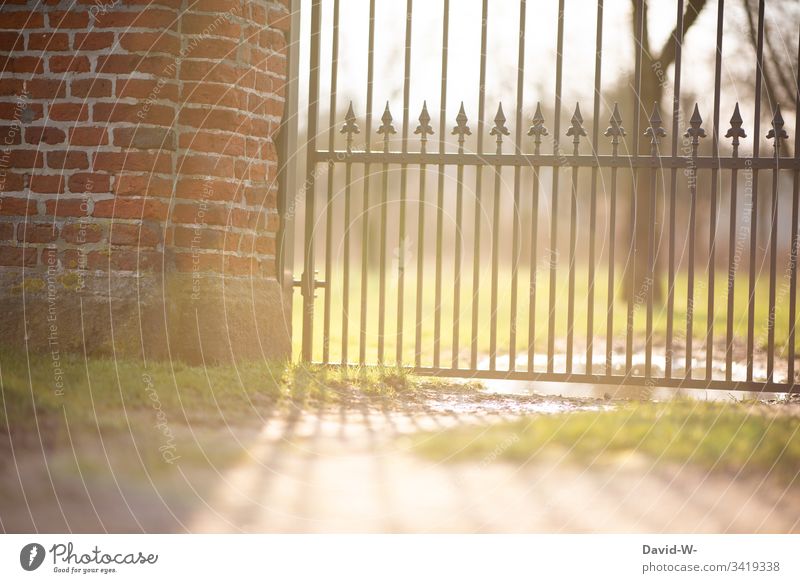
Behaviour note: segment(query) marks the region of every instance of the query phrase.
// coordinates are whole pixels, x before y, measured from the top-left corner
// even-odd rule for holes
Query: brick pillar
[[[212,361],[288,356],[291,302],[276,280],[277,155],[273,140],[283,112],[288,14],[285,2],[258,0],[101,0],[54,1],[12,0],[3,6],[0,27],[0,314],[2,342],[35,350],[87,351]]]

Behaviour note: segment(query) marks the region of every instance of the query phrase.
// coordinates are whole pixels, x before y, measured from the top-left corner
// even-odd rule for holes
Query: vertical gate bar
[[[800,182],[800,172],[796,168],[793,173],[792,210],[792,219],[790,249],[790,292],[789,315],[788,351],[787,366],[787,381],[790,393],[794,393],[795,381],[794,367],[795,363],[795,339],[797,282],[798,220],[798,207],[800,203],[798,199]],[[798,69],[796,73],[796,100],[795,105],[796,119],[800,110],[800,34],[798,40]],[[795,131],[794,154],[796,159],[800,154],[800,124],[795,122]]]
[[[565,374],[571,374],[573,365],[574,319],[575,297],[575,267],[577,236],[577,198],[579,169],[577,164],[573,164],[572,170],[570,194],[570,222],[569,245],[568,284],[567,329]],[[576,117],[573,117],[573,127],[569,129],[574,132],[574,147],[573,154],[576,158],[579,154],[579,137],[583,130],[576,128],[575,123]],[[576,115],[580,115],[577,104],[576,106]]]
[[[690,120],[690,128],[685,132],[685,137],[691,136],[691,160],[689,168],[688,181],[690,200],[688,234],[688,263],[687,286],[686,335],[685,344],[685,379],[691,379],[693,371],[693,343],[695,259],[697,188],[697,162],[699,142],[699,138],[705,135],[701,125],[702,121],[700,117],[697,104],[695,104],[694,111]]]
[[[518,276],[520,216],[519,210],[520,200],[520,178],[521,168],[518,164],[514,167],[514,192],[512,238],[512,263],[510,323],[509,352],[509,370],[514,372],[516,357]],[[518,40],[517,84],[515,130],[515,151],[517,155],[521,154],[523,93],[525,32],[526,6],[526,0],[520,0],[520,18]]]
[[[707,309],[706,358],[706,379],[711,381],[713,369],[713,352],[715,305],[715,261],[716,249],[718,169],[712,166],[711,175],[709,249]],[[716,162],[719,158],[719,130],[722,52],[724,0],[719,0],[717,12],[717,29],[715,63],[714,92],[714,105],[712,125],[712,156]]]
[[[769,277],[768,314],[767,325],[768,329],[767,340],[767,383],[771,385],[774,381],[774,359],[775,325],[776,280],[777,258],[777,226],[779,169],[780,151],[780,137],[776,134],[774,145],[775,166],[772,171],[771,205],[769,241]]]
[[[593,374],[594,315],[595,269],[595,254],[597,191],[597,179],[598,167],[593,165],[591,175],[591,191],[588,266],[587,329],[586,348],[586,374]],[[602,60],[603,5],[603,0],[598,0],[597,5],[594,94],[592,136],[592,154],[597,156],[598,150],[600,103]]]
[[[656,193],[658,165],[658,146],[654,144],[652,153],[653,159],[653,166],[650,172],[650,206],[649,219],[650,233],[648,237],[648,258],[647,293],[645,346],[645,370],[644,375],[647,380],[651,379],[652,373],[653,329],[653,311],[655,276],[655,234],[656,206],[657,198]]]
[[[308,129],[306,191],[304,269],[302,278],[303,314],[302,357],[303,361],[310,362],[313,356],[313,328],[315,281],[314,241],[313,232],[315,216],[315,173],[316,139],[318,118],[319,96],[321,17],[321,0],[312,0],[310,52],[309,96],[307,125]]]
[[[401,366],[403,359],[403,329],[405,274],[406,224],[407,164],[401,164],[400,188],[400,219],[398,242],[398,266],[397,283],[398,287],[397,304],[396,351],[396,365]],[[407,0],[405,42],[405,55],[403,101],[402,144],[402,151],[405,155],[408,151],[409,109],[411,40],[413,9],[413,0]]]
[[[551,215],[549,261],[549,285],[548,346],[547,351],[548,357],[547,372],[552,374],[554,365],[555,317],[556,289],[557,259],[557,223],[559,167],[554,164],[552,182],[552,198]],[[559,0],[557,31],[556,73],[554,116],[553,151],[556,156],[560,156],[560,127],[563,62],[564,16],[564,0]]]
[[[505,126],[505,118],[502,107],[500,103],[495,119],[495,124],[490,133],[496,136],[496,152],[498,159],[494,167],[495,175],[493,209],[492,238],[490,318],[490,351],[489,370],[496,371],[497,343],[497,326],[499,263],[500,202],[502,165],[498,158],[502,153],[502,141],[503,135],[508,135],[509,131]]]
[[[362,250],[360,314],[359,364],[363,366],[366,362],[367,303],[368,299],[369,259],[369,230],[370,164],[366,163],[364,167],[364,183],[362,217]],[[365,132],[365,149],[366,153],[371,153],[374,67],[375,15],[375,0],[370,0],[368,43],[368,63]]]
[[[735,273],[738,268],[737,241],[737,197],[738,175],[737,168],[732,168],[731,176],[729,235],[729,243],[727,282],[726,338],[725,375],[726,381],[732,381],[733,325],[734,321]],[[732,158],[738,158],[739,139],[745,136],[745,132],[741,128],[742,122],[737,102],[731,121],[731,127],[725,135],[733,138],[733,145]]]
[[[653,112],[650,117],[649,126],[645,133],[651,137],[651,165],[649,189],[650,203],[648,222],[650,227],[648,238],[648,256],[646,285],[647,303],[646,309],[645,358],[645,370],[644,375],[647,380],[652,379],[653,326],[653,311],[655,280],[655,234],[657,191],[657,176],[660,159],[659,144],[660,138],[665,136],[667,132],[663,129],[659,109],[659,104],[655,102],[653,108]]]
[[[325,279],[327,283],[324,296],[323,319],[323,351],[322,360],[326,365],[329,361],[331,295],[330,290],[332,282],[332,253],[331,244],[333,221],[332,207],[333,203],[333,185],[335,163],[331,159],[328,163],[326,221],[325,248]],[[334,152],[334,130],[336,122],[337,87],[339,40],[339,0],[334,0],[333,7],[332,40],[332,53],[331,68],[328,141],[328,152]]]
[[[343,292],[342,303],[342,331],[341,364],[345,367],[348,363],[349,329],[349,304],[350,282],[350,239],[351,211],[351,176],[352,165],[348,158],[345,165],[345,195],[344,210],[343,273],[342,288]]]
[[[442,249],[444,170],[444,164],[439,164],[438,172],[437,224],[435,294],[433,367],[438,369],[440,360],[441,308],[442,269]],[[448,51],[449,21],[449,0],[444,0],[443,11],[443,28],[441,66],[442,79],[440,93],[440,99],[439,154],[443,154],[445,149],[446,107],[447,79]]]
[[[752,171],[753,175],[752,186],[752,198],[750,224],[750,246],[748,288],[748,317],[746,379],[750,383],[753,379],[754,326],[755,322],[755,304],[757,229],[758,175],[758,168],[754,167]],[[759,157],[760,145],[760,131],[761,99],[763,64],[764,22],[765,0],[760,0],[758,10],[758,26],[756,54],[757,58],[754,111],[753,152],[752,156],[755,160]]]
[[[481,201],[482,179],[482,165],[477,165],[476,171],[475,206],[473,244],[473,278],[472,285],[473,289],[472,308],[470,369],[477,370],[479,308],[480,286],[480,269],[481,265],[480,256],[480,237],[482,205]],[[477,154],[481,155],[483,151],[485,104],[486,67],[487,45],[488,0],[483,0],[482,7],[479,91],[477,129]]]
[[[630,375],[632,370],[634,309],[635,295],[635,270],[637,255],[635,234],[638,227],[637,223],[638,189],[638,168],[633,169],[633,185],[631,211],[631,238],[629,251],[630,269],[627,312],[626,335],[626,376]],[[634,87],[635,97],[635,111],[633,119],[633,158],[638,160],[639,152],[640,118],[642,105],[640,101],[641,97],[641,81],[642,75],[641,68],[643,47],[642,42],[644,18],[643,0],[638,0],[636,11],[637,16],[635,44],[636,48],[635,67],[635,83]]]
[[[667,312],[666,335],[665,368],[664,375],[666,379],[671,378],[674,353],[673,342],[675,286],[675,254],[676,220],[677,176],[677,167],[671,168],[668,259]],[[683,0],[678,0],[677,7],[675,47],[674,78],[672,113],[672,140],[671,155],[673,159],[677,158],[679,133],[681,72],[683,35],[684,5]]]
[[[453,318],[451,368],[458,369],[459,353],[460,318],[461,280],[462,260],[462,241],[463,231],[462,227],[463,205],[463,164],[457,164],[456,215],[454,260],[453,303]],[[458,154],[464,154],[463,139],[463,134],[459,138]]]
[[[386,265],[387,255],[386,251],[387,239],[388,207],[388,173],[389,167],[388,162],[383,162],[381,171],[382,179],[380,223],[379,280],[379,291],[377,363],[382,366],[384,362],[386,302]],[[381,120],[382,124],[378,131],[383,134],[383,153],[388,155],[390,148],[389,143],[390,135],[395,133],[389,108],[388,100]]]
[[[417,369],[421,367],[422,308],[423,304],[424,251],[425,237],[425,212],[426,164],[422,163],[419,170],[420,174],[419,181],[418,233],[417,252],[417,266],[415,328],[415,365]],[[427,134],[432,131],[427,123],[429,115],[425,123],[426,127],[422,125],[423,116],[421,114],[420,119],[421,124],[418,131],[421,135],[420,151],[423,155],[427,153]],[[427,108],[425,103],[422,110],[427,116]]]
[[[777,259],[778,214],[779,204],[778,196],[779,192],[781,149],[782,141],[788,137],[787,133],[784,129],[784,121],[781,114],[780,105],[776,105],[772,119],[772,128],[767,135],[768,139],[773,137],[774,157],[774,166],[772,172],[772,181],[770,225],[770,256],[768,328],[767,363],[767,383],[771,385],[774,381],[775,324],[776,281]]]
[[[534,373],[535,348],[536,295],[538,268],[538,243],[539,179],[539,165],[534,163],[533,168],[532,201],[532,207],[530,249],[529,300],[528,358],[528,373]],[[535,133],[534,153],[537,157],[540,153],[541,136]],[[537,103],[537,114],[540,108]]]
[[[615,257],[616,235],[616,208],[617,186],[617,165],[611,167],[610,201],[609,208],[609,245],[608,268],[608,286],[606,334],[605,374],[608,376],[612,374],[613,366],[613,338],[614,316],[615,291]],[[616,157],[618,149],[618,144],[614,139],[612,142],[613,156]]]

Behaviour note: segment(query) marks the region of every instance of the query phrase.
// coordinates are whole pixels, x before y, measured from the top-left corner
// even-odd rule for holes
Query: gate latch
[[[296,287],[300,287],[302,295],[306,297],[315,297],[315,290],[318,288],[325,288],[328,284],[323,280],[319,280],[315,277],[318,275],[318,271],[313,271],[314,277],[309,279],[307,276],[307,272],[304,272],[300,280],[294,280],[293,285]]]

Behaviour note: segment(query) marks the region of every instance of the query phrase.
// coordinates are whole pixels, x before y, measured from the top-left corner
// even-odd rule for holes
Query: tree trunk
[[[657,251],[659,235],[662,225],[651,221],[651,178],[653,170],[643,167],[632,179],[626,218],[628,222],[628,232],[627,245],[634,245],[631,254],[623,254],[620,259],[626,261],[622,291],[624,301],[645,302],[652,287],[654,301],[659,301],[662,297],[662,280],[656,260],[652,282],[649,277],[649,249],[651,234],[654,229],[654,255]],[[649,126],[649,118],[654,103],[658,103],[664,119],[671,117],[671,107],[668,113],[660,107],[663,95],[663,87],[651,59],[644,55],[642,65],[641,91],[639,100],[636,104],[636,112],[639,116],[639,155],[650,156],[650,140],[642,134]],[[655,211],[652,215],[659,221],[658,202],[657,196]],[[635,211],[635,222],[631,224],[632,211]]]

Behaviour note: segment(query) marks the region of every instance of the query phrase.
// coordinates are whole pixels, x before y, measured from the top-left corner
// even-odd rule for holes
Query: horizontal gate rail
[[[520,0],[515,109],[508,127],[502,103],[486,104],[488,0],[482,0],[477,120],[462,103],[457,112],[447,111],[449,53],[451,46],[450,0],[443,0],[439,127],[434,131],[427,103],[410,104],[413,0],[406,0],[403,51],[402,121],[396,129],[390,102],[373,109],[377,0],[369,0],[365,118],[360,117],[351,100],[343,117],[337,99],[341,47],[349,39],[340,35],[339,20],[346,4],[331,0],[330,94],[321,96],[320,72],[323,0],[312,0],[304,260],[303,276],[297,283],[303,293],[303,360],[330,365],[397,365],[419,374],[457,377],[792,393],[796,388],[795,361],[798,230],[800,215],[800,136],[795,135],[791,153],[780,105],[770,103],[770,129],[761,131],[766,0],[759,0],[752,130],[747,129],[737,102],[728,123],[720,122],[724,0],[716,0],[713,108],[708,125],[697,103],[686,121],[681,112],[682,41],[693,2],[676,1],[672,108],[662,114],[658,103],[641,104],[646,8],[642,0],[634,6],[635,63],[632,90],[637,110],[632,115],[615,103],[605,130],[600,111],[604,2],[597,0],[593,95],[590,124],[584,120],[579,103],[562,112],[562,91],[565,0],[559,0],[552,130],[538,102],[530,125],[523,124],[526,0]],[[540,226],[539,206],[542,172],[551,172],[550,223]],[[788,341],[776,338],[776,310],[786,294],[788,289]],[[507,239],[511,250],[510,285],[500,284],[500,237]],[[548,288],[538,289],[539,235],[546,239]],[[315,350],[316,290],[323,294],[322,351]],[[577,257],[588,255],[586,297],[577,296]],[[334,230],[341,231],[342,277],[336,277]],[[321,129],[318,110],[323,97],[330,98],[328,127]],[[432,339],[423,336],[426,299],[431,298]],[[607,293],[606,317],[595,317],[595,294]],[[780,229],[790,214],[789,245],[779,249]],[[332,354],[332,328],[341,323],[339,358]],[[791,200],[781,197],[781,175],[792,179]],[[667,282],[666,297],[656,299],[656,281],[662,272]],[[616,233],[623,212],[632,227],[626,239]],[[528,291],[519,290],[520,267],[529,269]],[[472,280],[471,301],[462,306],[462,284]],[[663,233],[656,233],[658,205],[665,207]],[[655,333],[657,312],[666,321],[664,339]],[[698,300],[708,307],[704,322],[694,316]],[[757,322],[756,304],[768,306],[766,321]],[[604,215],[608,229],[605,241],[600,239],[598,220]],[[474,216],[471,245],[460,238]],[[755,358],[764,358],[765,378],[755,372]],[[564,337],[556,337],[556,320],[568,323]],[[550,311],[538,322],[536,309],[543,301]],[[326,147],[318,148],[316,132],[328,133]],[[377,358],[367,356],[373,335],[377,340]],[[744,140],[752,141],[752,155],[739,153]],[[497,145],[484,152],[486,129]],[[759,150],[764,137],[772,144],[770,156]],[[517,262],[523,248],[531,252],[526,266]],[[686,302],[682,321],[677,321],[677,301]],[[324,275],[318,278],[317,254],[324,258]],[[485,331],[489,346],[479,351],[479,335]],[[360,267],[351,264],[351,250],[360,252]],[[724,204],[730,211],[729,226],[720,217]],[[522,219],[522,204],[530,205],[530,221]],[[716,268],[728,270],[716,288]],[[636,318],[645,322],[644,337],[635,328]],[[465,145],[476,129],[475,152]],[[622,314],[613,304],[622,296],[626,304]],[[615,338],[615,317],[626,338]],[[779,253],[788,255],[788,265],[781,271]],[[800,106],[800,84],[798,80],[794,119]],[[354,145],[363,118],[363,143]],[[440,353],[452,338],[449,360]],[[767,228],[769,234],[763,246],[757,234]],[[334,188],[338,167],[345,184]],[[644,285],[620,283],[643,276]],[[387,345],[394,341],[395,357],[387,357]],[[556,288],[559,278],[568,281],[565,292]],[[414,134],[411,111],[420,111]],[[560,169],[572,169],[560,186]],[[585,322],[576,309],[586,301]],[[501,339],[498,327],[507,324],[509,332]],[[520,317],[519,305],[528,310],[527,322]],[[632,187],[627,201],[618,188]],[[499,309],[504,298],[509,299],[508,313]],[[585,220],[581,193],[588,194]],[[662,245],[667,265],[658,266]],[[391,182],[391,173],[399,175],[399,188]],[[630,115],[630,131],[623,122],[623,114]],[[746,172],[745,195],[738,188]],[[737,338],[735,323],[747,329]],[[426,249],[433,253],[428,273]],[[699,153],[708,142],[711,156]],[[746,282],[747,296],[735,283]],[[727,256],[716,247],[727,242]],[[759,172],[767,178],[759,191]],[[748,268],[737,277],[741,260]],[[605,339],[605,354],[595,345]],[[498,365],[507,356],[507,369]]]
[[[691,166],[700,169],[725,169],[800,170],[800,159],[785,157],[778,158],[770,157],[715,158],[707,156],[687,157],[659,156],[655,159],[648,156],[571,155],[557,156],[553,155],[448,153],[441,154],[433,153],[372,152],[354,151],[350,153],[338,151],[318,151],[315,156],[316,163],[335,163],[339,162],[362,163],[413,164],[439,164],[451,166],[463,165],[468,166],[551,167],[624,168],[647,168],[684,169]]]

